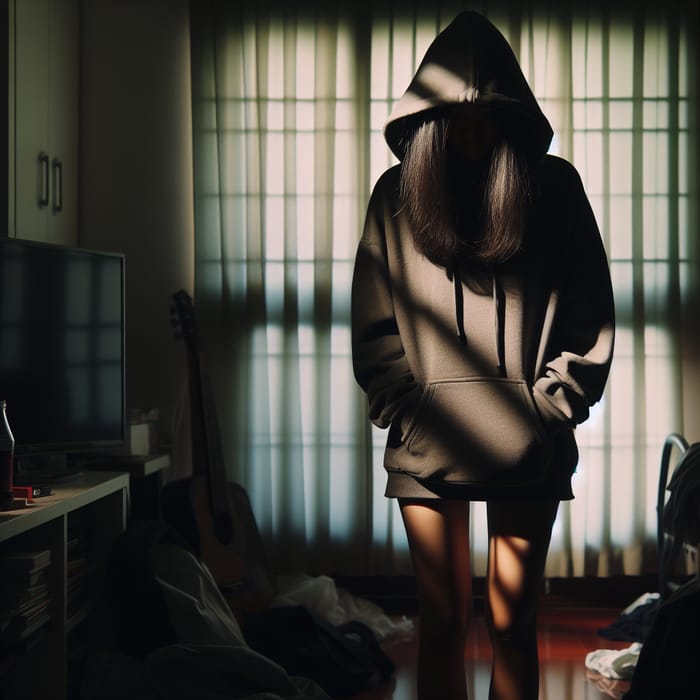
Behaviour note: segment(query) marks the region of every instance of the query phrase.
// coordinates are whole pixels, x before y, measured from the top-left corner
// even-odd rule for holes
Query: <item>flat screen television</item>
[[[125,327],[124,304],[125,259],[123,255],[10,238],[0,239],[0,399],[6,400],[8,417],[15,440],[16,463],[28,467],[64,464],[70,454],[116,447],[124,444],[126,425],[125,392]]]

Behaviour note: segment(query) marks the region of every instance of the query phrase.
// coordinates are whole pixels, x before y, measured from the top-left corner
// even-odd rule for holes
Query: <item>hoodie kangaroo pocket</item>
[[[438,382],[427,387],[414,417],[403,436],[403,443],[416,465],[420,476],[432,476],[434,472],[449,480],[487,480],[526,464],[543,462],[536,456],[541,454],[546,435],[529,388],[524,380],[501,378],[473,378]]]

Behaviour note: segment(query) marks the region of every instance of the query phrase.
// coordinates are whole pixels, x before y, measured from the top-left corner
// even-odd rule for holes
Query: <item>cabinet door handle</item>
[[[53,212],[61,212],[63,208],[63,165],[61,160],[55,157],[52,161],[53,183],[53,204],[52,208]]]
[[[39,165],[39,190],[38,203],[39,207],[43,207],[48,206],[49,202],[49,156],[45,152],[41,152],[38,157]]]

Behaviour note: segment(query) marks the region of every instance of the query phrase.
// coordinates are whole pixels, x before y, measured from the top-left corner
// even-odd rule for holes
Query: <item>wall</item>
[[[169,306],[172,293],[183,287],[192,293],[194,272],[194,218],[193,214],[189,28],[188,0],[81,0],[80,222],[79,239],[82,247],[124,252],[126,256],[127,372],[127,407],[160,408],[160,428],[169,428],[178,396],[186,379],[185,351],[182,343],[175,340],[169,320]]]
[[[8,231],[9,205],[8,199],[9,195],[9,155],[10,151],[9,122],[9,90],[10,86],[9,77],[10,53],[12,45],[11,41],[4,41],[0,50],[0,134],[8,134],[8,138],[0,138],[0,236],[6,236]],[[0,0],[0,37],[9,37],[9,5],[7,0]]]

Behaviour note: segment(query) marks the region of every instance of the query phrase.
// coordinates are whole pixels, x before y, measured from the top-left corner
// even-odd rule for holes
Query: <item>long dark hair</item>
[[[415,130],[407,146],[401,167],[400,192],[408,218],[414,230],[415,245],[420,252],[439,263],[448,264],[457,256],[465,253],[487,264],[505,262],[520,250],[525,234],[528,207],[531,200],[528,164],[505,136],[498,140],[488,162],[481,165],[463,162],[449,151],[447,144],[447,119],[439,117],[424,123]]]

